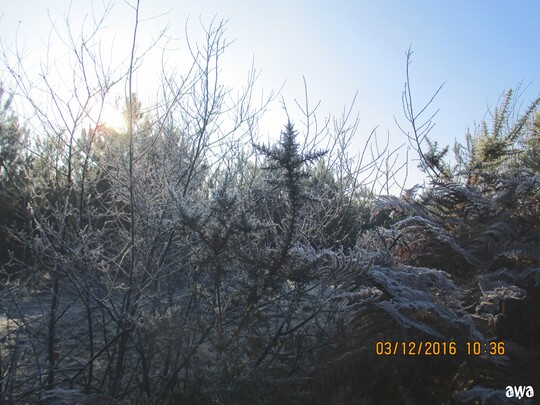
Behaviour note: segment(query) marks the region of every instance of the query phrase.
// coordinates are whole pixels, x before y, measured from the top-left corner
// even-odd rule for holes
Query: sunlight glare
[[[123,114],[115,107],[107,104],[103,106],[103,110],[101,114],[100,123],[105,126],[109,128],[119,132],[125,129],[126,125],[125,120]]]

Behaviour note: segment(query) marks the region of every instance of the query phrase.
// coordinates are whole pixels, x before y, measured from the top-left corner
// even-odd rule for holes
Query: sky
[[[441,84],[446,83],[433,103],[433,112],[439,109],[431,136],[441,144],[453,144],[455,140],[463,142],[465,133],[484,118],[488,110],[496,105],[503,91],[521,85],[524,107],[540,93],[540,2],[533,0],[474,0],[435,1],[431,0],[341,1],[274,0],[270,2],[201,0],[195,1],[141,0],[140,38],[155,34],[169,22],[169,36],[179,39],[178,56],[181,64],[186,30],[193,41],[200,38],[199,20],[208,25],[213,20],[227,20],[226,37],[234,41],[222,59],[223,79],[233,86],[240,86],[252,63],[260,72],[258,85],[266,92],[279,90],[288,107],[293,108],[295,99],[303,101],[305,80],[311,105],[321,102],[319,112],[321,119],[328,114],[340,115],[358,93],[353,112],[359,113],[360,123],[352,148],[360,150],[368,134],[376,127],[378,137],[385,138],[388,134],[394,147],[407,142],[394,120],[406,125],[400,100],[405,80],[406,52],[410,47],[414,52],[411,67],[411,84],[415,103],[420,107],[428,101]],[[6,44],[14,44],[15,38],[31,57],[42,52],[53,22],[59,26],[67,10],[71,5],[70,24],[77,30],[88,10],[102,8],[103,1],[25,0],[5,3],[0,9],[0,39]],[[133,26],[132,9],[123,1],[116,1],[106,23],[115,46],[127,49]],[[275,103],[259,128],[262,133],[277,133],[286,122],[286,117],[279,103]],[[153,85],[147,77],[136,82],[141,88]]]

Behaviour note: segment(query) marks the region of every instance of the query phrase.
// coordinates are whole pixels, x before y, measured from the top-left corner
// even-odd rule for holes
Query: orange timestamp
[[[436,356],[447,355],[452,356],[464,353],[467,355],[472,355],[476,356],[483,355],[497,355],[501,356],[505,354],[505,347],[504,342],[500,341],[480,342],[482,341],[468,341],[462,346],[453,341],[378,341],[375,344],[375,354],[381,356],[393,356],[397,355],[414,356]]]

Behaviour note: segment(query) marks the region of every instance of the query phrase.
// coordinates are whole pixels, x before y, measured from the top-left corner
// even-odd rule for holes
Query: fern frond
[[[321,292],[330,287],[335,288],[340,285],[348,285],[357,280],[369,271],[373,263],[372,257],[365,251],[359,249],[354,252],[350,251],[346,255],[342,249],[335,253],[333,252],[329,253],[331,263],[321,268],[321,286],[322,288]]]
[[[540,247],[537,246],[530,249],[520,248],[516,248],[503,251],[495,256],[495,260],[496,260],[502,257],[510,259],[518,260],[523,261],[527,260],[534,261],[540,261]]]
[[[382,291],[375,287],[363,287],[357,291],[351,292],[342,293],[335,296],[331,298],[331,302],[350,309],[357,306],[362,305],[377,301],[383,295]]]
[[[489,225],[486,230],[481,233],[480,238],[488,238],[493,240],[504,241],[508,241],[516,235],[516,232],[513,226],[507,221],[499,221]]]
[[[404,215],[420,215],[424,212],[419,204],[411,198],[406,199],[391,195],[387,196],[380,196],[375,200],[373,213],[372,218],[380,212],[383,211],[392,211],[400,213]]]
[[[385,291],[391,299],[378,302],[373,305],[385,311],[401,328],[412,329],[426,337],[463,336],[480,338],[480,334],[473,325],[472,320],[463,314],[459,303],[461,298],[449,274],[439,270],[404,266],[398,269],[374,268],[370,275],[373,279],[375,284]]]
[[[486,218],[493,214],[492,204],[485,198],[477,187],[456,183],[441,183],[439,182],[430,190],[424,196],[423,201],[429,208],[430,212],[437,214],[438,211],[448,215],[451,213],[455,216],[459,211],[463,212],[466,219],[473,219]]]
[[[477,261],[474,256],[461,246],[442,226],[422,217],[409,217],[395,224],[395,228],[401,231],[405,236],[405,243],[414,245],[418,253],[435,248],[443,248],[448,247],[453,251],[461,256],[468,264],[475,265]]]

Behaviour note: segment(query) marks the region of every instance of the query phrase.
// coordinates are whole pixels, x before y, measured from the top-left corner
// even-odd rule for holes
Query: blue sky
[[[364,138],[377,125],[379,136],[385,137],[388,132],[395,146],[406,141],[394,123],[394,116],[402,123],[401,94],[405,77],[405,54],[410,45],[414,52],[411,69],[413,93],[418,106],[427,101],[442,83],[447,82],[434,104],[434,109],[440,109],[432,135],[434,139],[444,144],[463,139],[466,130],[482,119],[488,108],[495,105],[502,91],[520,84],[527,86],[522,99],[525,105],[540,93],[540,2],[532,0],[419,1],[275,1],[269,2],[200,0],[196,2],[162,0],[156,1],[141,0],[142,18],[168,14],[143,22],[140,33],[155,32],[167,22],[171,22],[171,35],[182,39],[186,18],[190,19],[189,32],[196,40],[198,17],[207,23],[215,17],[228,20],[227,37],[235,41],[223,59],[224,78],[236,86],[246,74],[252,61],[261,72],[259,84],[267,91],[279,89],[284,84],[282,95],[292,108],[294,98],[303,99],[303,75],[307,82],[312,103],[321,100],[320,115],[328,113],[340,114],[358,90],[356,106],[361,122],[356,142],[361,145]],[[12,43],[18,29],[18,42],[24,44],[30,54],[39,50],[50,29],[48,11],[54,21],[58,21],[70,2],[25,0],[4,5],[0,11],[0,36],[5,43]],[[130,35],[131,20],[128,6],[118,0],[107,22],[117,44]],[[287,118],[276,104],[261,132],[277,132]],[[73,1],[73,24],[77,26],[76,13],[85,14],[91,1]],[[94,1],[96,9],[103,2]]]

